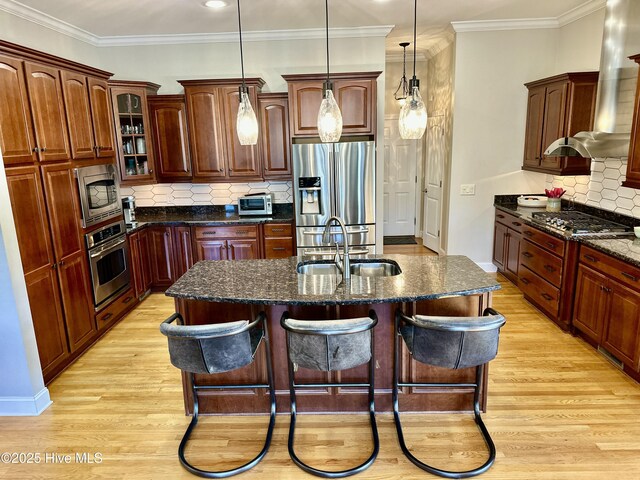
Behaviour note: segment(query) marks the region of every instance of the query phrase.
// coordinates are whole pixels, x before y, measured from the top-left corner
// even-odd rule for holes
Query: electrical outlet
[[[460,187],[460,195],[465,195],[470,196],[475,195],[475,184],[462,184]]]

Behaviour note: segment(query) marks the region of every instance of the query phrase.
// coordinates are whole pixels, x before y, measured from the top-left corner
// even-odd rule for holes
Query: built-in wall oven
[[[85,228],[95,224],[112,218],[116,218],[122,215],[122,206],[118,187],[118,183],[115,166],[110,164],[77,168],[75,171],[79,189],[79,194],[82,212],[82,223]]]
[[[93,289],[94,303],[97,308],[106,301],[130,285],[130,274],[128,263],[128,246],[124,221],[120,221],[101,228],[85,236],[87,245]]]

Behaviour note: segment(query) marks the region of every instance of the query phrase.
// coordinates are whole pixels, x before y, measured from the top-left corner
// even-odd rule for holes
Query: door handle
[[[424,189],[423,191],[424,193],[428,193],[428,189]]]

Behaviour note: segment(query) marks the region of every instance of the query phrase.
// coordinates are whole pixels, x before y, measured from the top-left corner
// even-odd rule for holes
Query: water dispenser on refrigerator
[[[299,192],[300,196],[299,201],[299,212],[303,215],[324,215],[322,204],[321,179],[320,177],[299,177]]]

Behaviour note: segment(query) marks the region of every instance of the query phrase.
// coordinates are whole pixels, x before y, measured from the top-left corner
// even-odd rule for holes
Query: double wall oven
[[[102,224],[102,226],[85,234],[85,238],[92,282],[94,303],[96,311],[111,298],[129,286],[130,282],[128,243],[126,236],[126,228],[122,216],[123,211],[115,168],[112,164],[76,168],[75,172],[78,184],[83,226],[86,230],[97,224]],[[109,219],[115,222],[105,225],[103,224]]]

